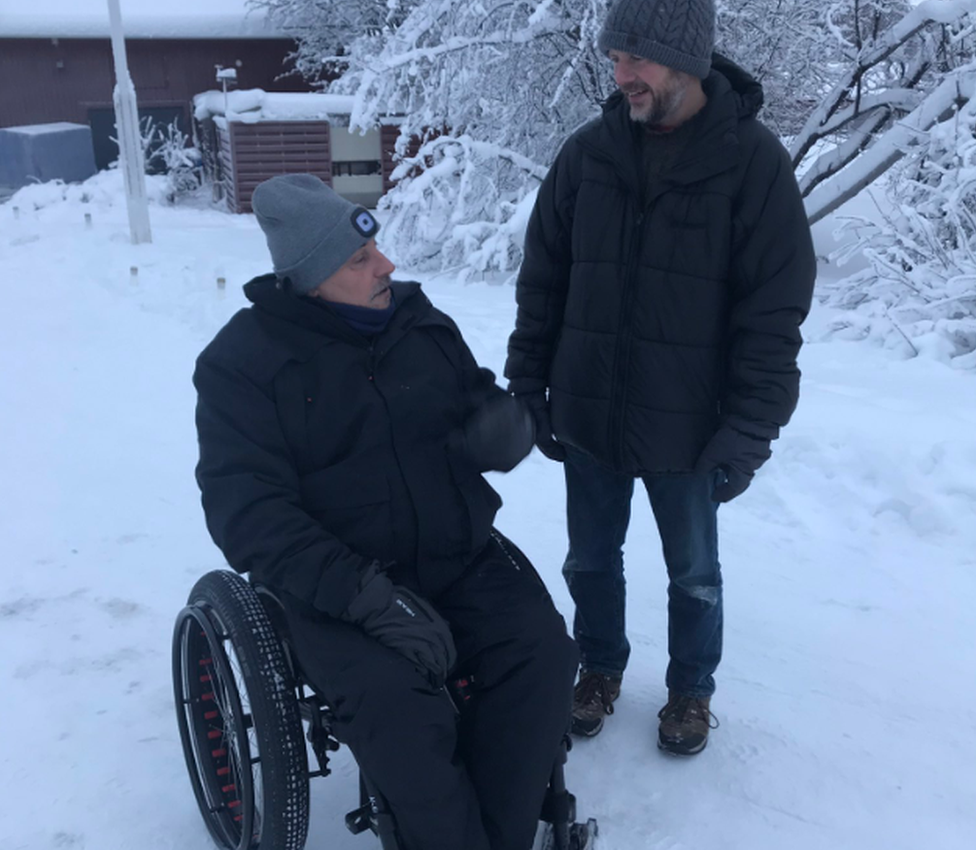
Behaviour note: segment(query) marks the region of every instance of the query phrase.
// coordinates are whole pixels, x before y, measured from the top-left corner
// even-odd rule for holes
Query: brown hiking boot
[[[614,713],[613,702],[619,697],[622,678],[595,672],[583,671],[574,690],[571,730],[573,734],[590,737],[594,736],[600,732],[603,726],[605,716]]]
[[[667,703],[658,714],[660,721],[658,739],[658,747],[666,752],[677,755],[690,755],[700,753],[706,746],[710,729],[719,727],[717,719],[709,710],[710,697],[700,698],[669,692],[669,698]]]

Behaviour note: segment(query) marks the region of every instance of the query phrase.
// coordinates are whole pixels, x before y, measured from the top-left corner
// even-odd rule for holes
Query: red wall
[[[110,107],[115,80],[110,40],[106,39],[48,39],[0,38],[0,127],[64,121],[88,124],[88,107]],[[194,94],[217,87],[214,66],[234,67],[238,59],[238,88],[261,88],[272,91],[306,91],[310,89],[296,73],[276,80],[286,69],[284,60],[294,44],[288,39],[194,40],[160,39],[127,40],[128,62],[140,107],[181,106],[187,108]]]

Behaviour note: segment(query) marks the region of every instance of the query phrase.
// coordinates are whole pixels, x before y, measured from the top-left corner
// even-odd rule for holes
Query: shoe
[[[719,727],[718,721],[709,709],[710,697],[699,698],[670,692],[668,701],[658,714],[660,721],[658,736],[658,747],[666,752],[677,755],[692,755],[701,752],[706,746],[710,729]]]
[[[574,690],[571,729],[571,733],[582,736],[591,737],[599,733],[603,726],[605,716],[614,713],[613,702],[619,697],[622,678],[595,672],[583,671]]]

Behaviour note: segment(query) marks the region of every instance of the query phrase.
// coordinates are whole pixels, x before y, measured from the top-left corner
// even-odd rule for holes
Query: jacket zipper
[[[618,328],[618,339],[615,353],[610,398],[610,419],[608,425],[608,436],[611,459],[614,468],[623,472],[624,461],[625,411],[633,335],[633,306],[636,295],[641,237],[641,230],[645,216],[643,190],[632,196],[635,201],[637,213],[633,226],[633,233],[621,299],[621,310]]]

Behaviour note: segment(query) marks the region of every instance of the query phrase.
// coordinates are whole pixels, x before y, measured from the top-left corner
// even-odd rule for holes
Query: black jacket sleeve
[[[816,274],[816,260],[808,221],[786,149],[767,131],[756,123],[755,128],[760,135],[748,166],[734,219],[734,248],[729,330],[729,356],[722,410],[723,424],[745,434],[765,440],[775,439],[794,411],[798,399],[800,373],[796,360],[802,341],[800,326],[809,311]]]
[[[464,427],[456,439],[467,459],[478,472],[493,471],[509,471],[528,455],[534,443],[535,429],[531,416],[523,404],[497,385],[495,375],[491,370],[479,366],[453,320],[446,317],[454,331],[460,369],[464,411]]]
[[[515,329],[509,340],[507,360],[504,373],[509,380],[509,389],[517,394],[546,390],[549,382],[550,365],[563,320],[572,259],[570,248],[572,209],[576,190],[570,173],[574,142],[571,138],[564,147],[541,185],[527,226],[523,259],[516,285],[517,316]]]
[[[231,566],[238,572],[249,573],[253,579],[296,596],[332,616],[339,616],[357,590],[361,570],[369,561],[356,554],[330,534],[301,507],[299,477],[277,417],[277,409],[269,388],[263,388],[233,367],[206,357],[206,351],[198,361],[193,381],[198,392],[196,416],[200,455],[196,473],[209,532]]]

